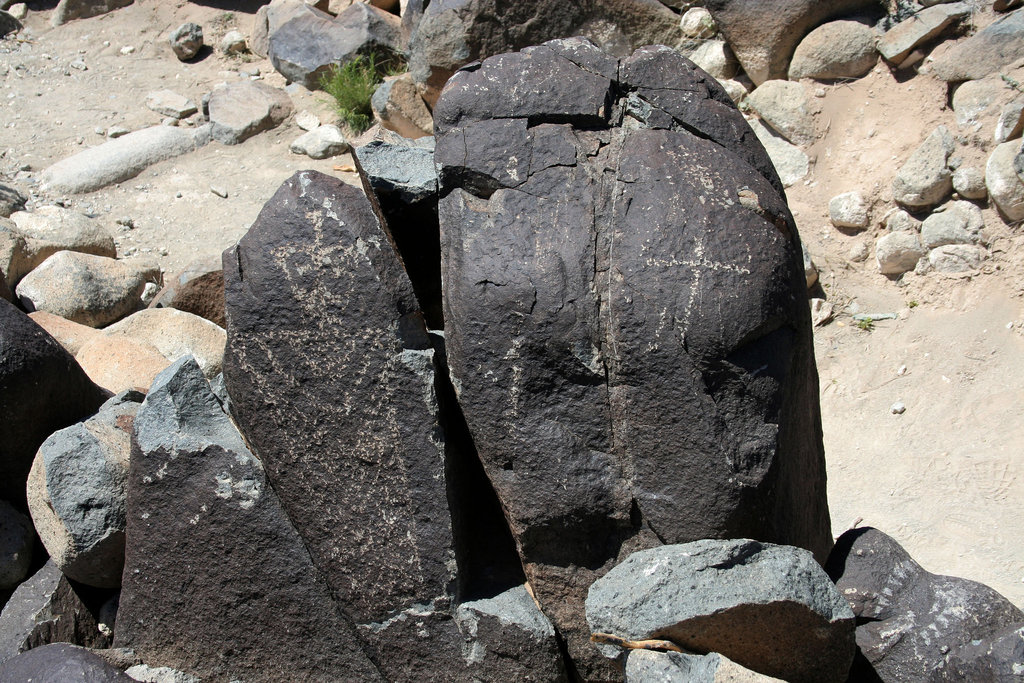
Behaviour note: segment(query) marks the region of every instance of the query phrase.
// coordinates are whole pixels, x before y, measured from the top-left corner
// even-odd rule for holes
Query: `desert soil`
[[[878,274],[873,256],[858,264],[847,257],[857,241],[872,247],[892,202],[891,180],[899,165],[937,125],[944,124],[961,140],[957,152],[967,164],[983,170],[990,130],[958,130],[945,85],[925,75],[898,78],[880,63],[867,77],[846,83],[814,84],[820,137],[807,151],[814,161],[810,176],[787,191],[802,236],[819,268],[823,291],[838,313],[833,321],[815,330],[833,530],[837,535],[854,524],[873,525],[892,535],[929,571],[984,581],[1024,608],[1024,534],[1019,501],[1024,500],[1024,242],[1020,226],[1008,226],[991,208],[984,211],[992,255],[981,271],[957,276],[908,274],[897,282]],[[169,88],[197,102],[219,82],[240,78],[238,71],[257,68],[270,85],[286,85],[267,60],[210,53],[195,62],[179,63],[168,46],[167,34],[186,20],[202,24],[208,46],[232,28],[250,34],[256,3],[139,0],[123,10],[54,28],[48,22],[56,2],[33,2],[19,39],[0,41],[0,181],[33,195],[31,207],[58,201],[98,218],[115,231],[121,256],[157,260],[168,275],[197,259],[216,255],[242,236],[276,188],[296,170],[312,168],[356,183],[348,155],[320,161],[289,153],[288,144],[302,133],[293,120],[234,147],[213,143],[190,154],[155,165],[132,180],[85,196],[41,196],[34,182],[39,172],[58,160],[104,141],[101,132],[117,124],[133,130],[160,123],[161,117],[144,106],[148,92]],[[828,199],[851,189],[874,197],[873,226],[861,234],[846,234],[829,225]],[[325,95],[297,89],[291,93],[296,111],[311,110],[328,123],[333,117]],[[897,312],[898,319],[876,322],[871,330],[860,329],[849,315],[853,312]],[[896,401],[906,405],[903,415],[889,411]],[[226,199],[212,193],[211,185],[228,191]],[[130,217],[133,230],[116,222]],[[86,71],[71,65],[81,59]]]

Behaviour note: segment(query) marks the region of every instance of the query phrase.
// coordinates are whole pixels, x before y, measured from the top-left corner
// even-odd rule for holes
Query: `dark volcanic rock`
[[[209,261],[202,261],[191,264],[180,273],[168,279],[164,287],[149,307],[167,307],[185,311],[204,318],[222,327],[226,326],[224,307],[224,287],[223,272],[220,257]]]
[[[133,679],[107,662],[102,658],[87,649],[66,644],[55,644],[39,647],[0,664],[0,680],[10,683],[132,683]]]
[[[846,597],[858,619],[856,638],[859,649],[878,678],[886,683],[913,680],[1014,680],[995,675],[1012,669],[1014,652],[1021,653],[1020,630],[1024,625],[1024,613],[991,588],[979,583],[955,577],[936,575],[926,571],[894,540],[876,529],[867,527],[849,530],[838,539],[826,567],[840,592]]]
[[[620,63],[584,41],[569,40],[495,57],[452,78],[435,108],[446,331],[453,380],[488,475],[505,510],[541,606],[565,637],[583,676],[611,675],[589,644],[582,608],[587,585],[635,549],[704,538],[750,537],[810,549],[822,560],[831,548],[817,389],[800,245],[779,181],[759,143],[714,79],[668,48],[644,48]]]
[[[97,617],[99,608],[110,596],[110,591],[98,591],[71,584],[52,561],[48,561],[41,569],[15,591],[0,615],[0,663],[21,653],[43,645],[60,642],[101,648],[110,646],[110,636],[100,631]]]
[[[262,465],[250,451],[213,394],[196,362],[191,357],[180,359],[157,377],[136,417],[129,479],[125,566],[115,645],[134,649],[148,663],[175,668],[207,679],[260,681],[353,679],[380,680],[377,670],[358,647],[353,627],[337,609],[325,584],[266,479]]]
[[[0,413],[3,417],[0,421],[0,498],[7,500],[19,509],[26,510],[26,480],[38,447],[53,432],[76,422],[94,413],[107,397],[106,393],[89,379],[76,362],[59,344],[25,314],[6,301],[0,301]]]

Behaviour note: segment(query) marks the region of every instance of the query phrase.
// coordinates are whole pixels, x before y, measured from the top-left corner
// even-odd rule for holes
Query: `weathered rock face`
[[[586,586],[634,549],[711,537],[751,537],[805,547],[823,558],[830,546],[819,411],[800,245],[779,181],[764,150],[718,84],[671,49],[646,47],[621,62],[576,39],[494,57],[453,77],[435,108],[446,329],[452,377],[485,468],[503,504],[531,581],[542,606],[568,640],[570,652],[584,676],[609,674],[590,647],[582,610]]]
[[[75,361],[61,346],[26,315],[5,301],[0,301],[0,412],[4,417],[0,422],[0,497],[25,510],[25,484],[35,454],[41,443],[53,432],[94,413],[106,398],[105,393],[89,379]]]
[[[872,674],[885,683],[912,680],[998,680],[984,675],[974,678],[970,673],[993,672],[1010,668],[1006,656],[1012,656],[1015,647],[1014,632],[1024,626],[1024,613],[990,587],[966,579],[932,574],[926,571],[894,540],[876,529],[869,527],[849,530],[839,538],[826,566],[837,587],[849,602],[860,624],[855,632],[857,643],[872,672],[858,672],[862,676]],[[966,678],[959,675],[959,671],[967,672]]]
[[[165,286],[149,306],[157,308],[165,307],[178,309],[204,318],[223,328],[226,324],[224,310],[224,287],[221,260],[219,256],[214,259],[195,262],[186,267],[182,272],[166,279]]]
[[[562,2],[555,0],[524,2],[503,2],[499,0],[448,0],[427,4],[411,38],[409,64],[412,75],[428,104],[433,105],[446,81],[457,69],[473,61],[554,39],[582,35],[615,54],[624,55],[642,45],[658,43],[673,45],[680,39],[679,18],[657,0],[588,0],[584,2]]]
[[[0,499],[0,592],[14,588],[27,576],[31,566],[33,545],[35,541],[35,534],[31,521],[28,516],[21,513],[4,500]],[[5,596],[0,593],[0,604]]]
[[[1024,9],[1019,9],[1002,17],[937,58],[931,65],[931,74],[942,80],[955,82],[981,78],[994,73],[1024,56]]]
[[[260,82],[244,81],[229,84],[215,88],[211,94],[209,102],[209,114],[212,127],[211,131],[214,139],[224,144],[237,144],[261,132],[276,127],[292,113],[293,105],[288,95],[284,91]]]
[[[135,0],[60,0],[51,18],[51,22],[55,27],[72,20],[97,16],[132,4]]]
[[[247,448],[192,358],[183,358],[159,375],[136,417],[128,489],[127,550],[115,645],[134,649],[145,660],[216,680],[276,681],[289,679],[328,680],[341,672],[355,680],[380,680],[377,670],[356,646],[352,625],[339,613],[322,578],[313,566],[301,539],[291,526],[258,461]]]
[[[34,683],[132,683],[133,679],[88,649],[66,644],[54,644],[40,647],[27,652],[0,665],[0,679],[13,682],[30,681]]]

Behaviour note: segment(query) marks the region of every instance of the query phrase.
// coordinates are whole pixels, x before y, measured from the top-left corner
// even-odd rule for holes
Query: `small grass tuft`
[[[357,135],[369,128],[374,118],[370,102],[373,94],[385,75],[395,73],[404,67],[402,61],[373,54],[359,56],[343,65],[334,65],[330,71],[322,76],[320,82],[321,88],[333,98],[337,115],[352,134]]]
[[[874,328],[874,321],[870,318],[865,318],[856,321],[856,325],[860,330],[868,332],[872,331]]]

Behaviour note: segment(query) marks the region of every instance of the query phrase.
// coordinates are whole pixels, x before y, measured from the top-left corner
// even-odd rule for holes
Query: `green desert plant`
[[[320,82],[321,88],[333,98],[338,116],[354,135],[366,130],[371,124],[373,117],[370,101],[373,94],[385,75],[389,75],[396,72],[404,66],[400,59],[370,54],[358,56],[343,65],[334,65],[329,72],[323,75]]]

